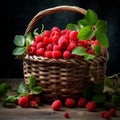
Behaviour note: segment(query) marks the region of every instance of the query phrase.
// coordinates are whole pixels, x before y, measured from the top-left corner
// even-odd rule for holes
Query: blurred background
[[[108,49],[109,53],[109,57],[110,56],[108,61],[106,74],[109,76],[110,75],[120,72],[120,63],[119,65],[120,59],[120,23],[119,25],[120,19],[120,10],[119,5],[117,0],[112,1],[108,0],[4,0],[0,5],[0,34],[0,78],[23,78],[23,71],[22,60],[15,59],[15,56],[12,55],[12,52],[15,47],[13,43],[13,38],[14,40],[15,35],[24,35],[25,30],[28,24],[33,17],[40,11],[49,8],[62,5],[68,5],[77,6],[81,7],[85,9],[92,9],[98,14],[99,18],[106,20],[108,24],[108,33],[109,41],[110,45]],[[42,18],[39,22],[39,27],[41,27],[41,24],[44,24],[46,29],[50,29],[54,26],[58,26],[62,29],[64,29],[67,23],[74,23],[80,19],[81,17],[78,13],[64,12],[65,13],[61,12],[59,13],[51,14],[46,17]]]

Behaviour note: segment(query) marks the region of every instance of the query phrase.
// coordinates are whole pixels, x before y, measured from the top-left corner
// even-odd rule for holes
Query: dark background
[[[119,5],[117,0],[112,1],[108,0],[4,0],[0,5],[0,78],[23,78],[23,75],[22,60],[15,59],[15,56],[12,55],[12,51],[15,47],[13,43],[14,36],[22,34],[23,35],[28,24],[33,17],[40,11],[49,8],[61,5],[72,5],[81,7],[85,9],[93,9],[98,14],[99,18],[106,20],[108,24],[108,33],[109,41],[110,45],[108,49],[110,56],[108,61],[106,75],[111,75],[120,72],[120,64],[119,66],[120,58],[120,47],[119,49],[120,43],[120,24],[119,26],[120,20],[120,10]],[[70,22],[74,23],[80,19],[80,15],[76,13],[71,13],[67,12],[63,13],[64,12],[50,15],[44,18],[39,21],[39,24],[44,24],[46,29],[50,29],[54,26],[58,26],[62,29],[64,29],[65,25]]]

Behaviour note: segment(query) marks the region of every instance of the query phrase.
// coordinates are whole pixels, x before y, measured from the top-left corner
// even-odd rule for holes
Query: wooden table
[[[22,108],[19,106],[18,106],[15,108],[7,108],[3,107],[0,103],[0,120],[64,120],[68,118],[64,118],[64,112],[69,112],[70,116],[71,117],[67,119],[74,120],[103,120],[105,119],[100,116],[100,113],[102,109],[98,109],[94,112],[89,112],[87,111],[83,108],[77,108],[79,107],[72,108],[68,108],[64,106],[62,107],[60,111],[53,111],[51,107],[52,106],[48,104],[44,104],[38,108]],[[21,79],[0,79],[0,83],[4,83],[3,82],[7,83],[17,89],[20,82],[24,80]],[[120,110],[118,109],[117,113],[117,117],[112,117],[111,120],[120,120]]]

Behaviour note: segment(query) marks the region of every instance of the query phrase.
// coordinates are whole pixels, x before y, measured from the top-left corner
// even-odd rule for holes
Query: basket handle
[[[27,27],[24,35],[25,35],[29,32],[31,32],[34,27],[41,18],[48,15],[56,12],[65,11],[70,11],[78,13],[81,13],[85,15],[87,11],[87,10],[84,9],[76,6],[71,6],[65,5],[63,6],[59,6],[47,9],[46,9],[42,11],[41,11],[35,15],[29,23]]]

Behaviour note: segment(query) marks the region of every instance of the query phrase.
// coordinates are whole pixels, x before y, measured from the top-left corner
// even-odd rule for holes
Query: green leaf
[[[28,88],[26,84],[22,82],[21,82],[18,89],[18,93],[23,94],[29,93],[28,92]]]
[[[16,102],[17,99],[16,96],[8,96],[6,100],[4,101],[7,102],[12,103]]]
[[[84,56],[84,58],[85,60],[94,59],[95,57],[96,56],[88,53],[87,52]]]
[[[23,55],[21,54],[25,53],[26,49],[25,47],[16,47],[12,52],[13,55]]]
[[[85,16],[85,19],[88,21],[89,25],[95,25],[98,19],[98,16],[97,15],[93,10],[89,9],[88,10]]]
[[[41,33],[44,31],[44,24],[42,24]]]
[[[79,24],[77,25],[88,26],[89,25],[88,21],[86,19],[82,19],[77,22]]]
[[[26,48],[28,48],[28,46],[32,44],[34,40],[34,37],[33,39],[32,35],[30,31],[28,34],[27,33],[25,37],[26,43]]]
[[[97,82],[99,83],[95,83],[94,86],[94,93],[95,95],[99,95],[103,93],[104,88],[104,84],[101,82]]]
[[[113,94],[112,97],[112,101],[113,101],[115,105],[120,104],[120,96]]]
[[[79,29],[78,25],[70,23],[66,25],[66,28],[70,30],[75,30],[79,31]]]
[[[103,46],[108,47],[109,47],[109,44],[107,35],[105,33],[98,31],[96,31],[95,34],[97,39]]]
[[[106,110],[110,110],[111,106],[114,106],[112,102],[110,101],[105,101],[104,105],[105,109]]]
[[[30,91],[32,95],[33,94],[40,94],[42,91],[42,87],[41,86],[37,86],[35,87]]]
[[[101,55],[100,54],[100,50],[101,52],[100,47],[99,45],[95,45],[94,47],[94,51],[97,56]]]
[[[2,97],[6,94],[9,89],[11,89],[11,88],[8,84],[4,83],[1,83],[0,86],[0,97]]]
[[[37,31],[40,29],[38,28],[36,28],[33,32],[34,37],[35,36],[39,34]]]
[[[81,29],[78,34],[78,38],[82,39],[80,40],[85,40],[89,39],[94,35],[94,31],[92,30],[92,26],[88,26],[81,28]]]
[[[86,54],[86,51],[84,47],[77,47],[73,49],[72,54],[83,56]]]
[[[23,47],[25,44],[25,39],[23,35],[16,35],[14,39],[14,43],[16,46]]]
[[[34,86],[35,88],[36,82],[35,78],[32,74],[29,79],[29,88],[30,90],[33,89]]]
[[[16,107],[16,105],[17,97],[15,96],[8,96],[4,101],[2,105],[2,106],[6,107],[10,107],[11,108]]]
[[[16,103],[12,103],[6,102],[7,103],[3,103],[2,106],[8,108],[15,108],[16,107]]]
[[[85,98],[89,99],[87,100],[92,100],[92,99],[94,95],[94,89],[93,85],[88,85],[84,90],[83,94]]]
[[[99,19],[96,24],[96,30],[98,30],[100,32],[106,33],[107,31],[107,25],[106,21],[102,20]]]
[[[109,86],[107,87],[113,88],[114,86],[114,85],[111,79],[107,78],[106,77],[104,84],[105,82],[105,85]]]
[[[93,101],[95,101],[97,103],[104,103],[104,102],[106,99],[106,97],[102,94],[94,96],[93,97]]]

